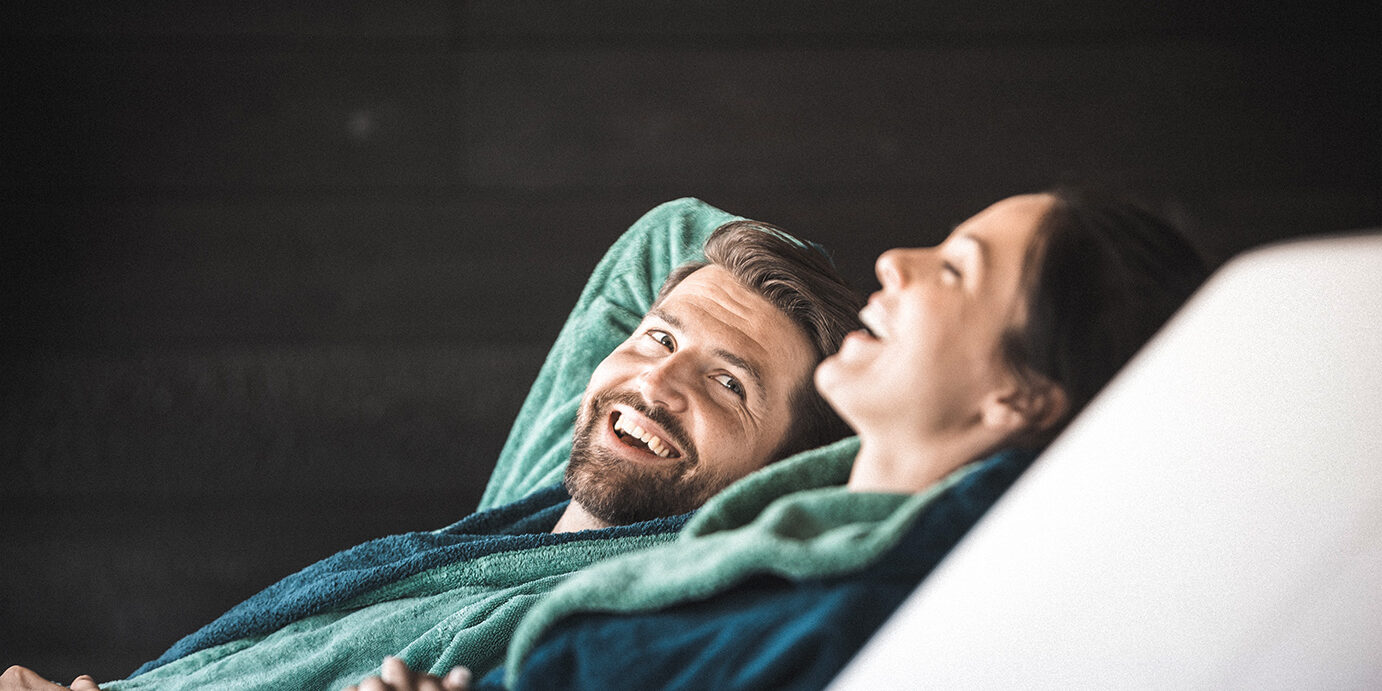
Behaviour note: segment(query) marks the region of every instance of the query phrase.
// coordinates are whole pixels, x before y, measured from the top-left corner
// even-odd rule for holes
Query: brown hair
[[[1209,270],[1202,256],[1175,225],[1126,197],[1082,188],[1064,187],[1046,192],[1055,202],[1040,221],[1025,258],[1022,277],[1026,322],[1005,332],[1001,351],[1008,366],[1030,390],[1056,384],[1066,396],[1066,412],[1051,426],[1034,432],[1024,445],[1040,448],[1050,442],[1181,306],[1207,277]]]
[[[836,352],[846,334],[860,327],[858,315],[864,301],[839,274],[827,256],[818,246],[803,241],[773,225],[756,221],[740,220],[721,225],[707,240],[702,251],[708,261],[683,264],[672,271],[665,280],[654,303],[658,304],[683,280],[694,271],[711,264],[724,268],[739,282],[776,307],[802,329],[813,347],[815,363]],[[850,430],[816,390],[812,375],[808,375],[791,396],[793,420],[782,443],[775,452],[774,461],[851,435]]]

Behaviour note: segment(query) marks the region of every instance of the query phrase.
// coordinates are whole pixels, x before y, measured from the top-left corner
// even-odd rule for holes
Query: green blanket
[[[455,664],[466,664],[481,673],[500,662],[510,632],[531,604],[574,570],[596,561],[670,539],[670,533],[637,535],[519,548],[431,567],[380,582],[373,580],[365,591],[318,596],[306,614],[257,632],[176,653],[132,679],[104,684],[102,688],[330,688],[357,682],[364,674],[375,673],[384,654],[398,655],[415,667],[443,673]],[[715,228],[737,217],[693,199],[681,199],[654,208],[619,238],[597,266],[547,358],[514,425],[481,501],[481,510],[509,504],[561,479],[570,450],[576,411],[588,379],[599,362],[632,332],[650,306],[665,275],[677,265],[701,257],[700,246]],[[395,568],[389,563],[367,565],[374,570]],[[347,574],[353,566],[345,564],[330,571]]]
[[[898,543],[915,519],[937,496],[975,470],[980,464],[963,466],[920,494],[852,493],[843,486],[859,445],[856,437],[798,455],[745,478],[708,502],[683,530],[675,542],[600,564],[570,578],[529,611],[511,639],[506,680],[514,684],[524,659],[545,630],[560,618],[579,612],[647,612],[721,593],[756,574],[774,574],[794,580],[830,577],[860,571]]]
[[[516,622],[534,602],[572,572],[593,562],[670,540],[674,532],[550,545],[505,552],[432,569],[369,592],[325,613],[298,620],[268,635],[242,639],[193,653],[132,679],[102,686],[107,689],[168,688],[228,688],[243,689],[340,688],[376,671],[384,654],[398,655],[413,667],[442,675],[459,663],[486,670],[500,663],[506,642]]]

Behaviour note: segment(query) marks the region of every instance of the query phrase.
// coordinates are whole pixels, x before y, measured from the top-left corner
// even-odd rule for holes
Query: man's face
[[[576,438],[565,482],[574,499],[593,515],[614,525],[689,512],[733,481],[769,463],[791,425],[791,395],[807,382],[816,360],[806,334],[785,315],[718,266],[710,265],[691,273],[648,313],[634,333],[601,363],[592,376],[576,423]]]

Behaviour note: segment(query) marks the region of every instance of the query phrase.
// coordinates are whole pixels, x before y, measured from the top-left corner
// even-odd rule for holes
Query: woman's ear
[[[1062,388],[1055,384],[1047,381],[1016,384],[1012,389],[994,393],[984,401],[981,412],[983,424],[1009,438],[1039,434],[1057,424],[1067,414],[1068,400]]]

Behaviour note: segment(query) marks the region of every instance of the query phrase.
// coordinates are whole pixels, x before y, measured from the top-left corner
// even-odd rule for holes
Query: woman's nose
[[[645,369],[639,378],[639,392],[647,403],[661,407],[672,413],[678,413],[686,410],[687,404],[682,373],[682,364],[674,354]]]
[[[909,264],[917,260],[915,254],[924,250],[894,248],[883,252],[876,261],[875,268],[876,274],[881,286],[885,288],[892,287],[897,287],[905,284],[910,273]]]

